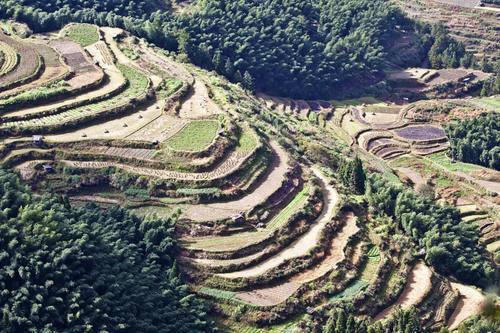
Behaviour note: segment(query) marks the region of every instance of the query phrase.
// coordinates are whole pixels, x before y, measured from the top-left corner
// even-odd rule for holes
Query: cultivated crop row
[[[305,187],[301,192],[299,192],[296,196],[291,202],[272,219],[268,224],[266,230],[273,231],[279,228],[284,222],[288,220],[293,213],[299,210],[303,206],[306,201],[308,192],[309,192],[309,187]]]
[[[149,85],[149,81],[147,77],[129,67],[120,64],[118,66],[129,83],[125,90],[117,96],[93,104],[80,106],[60,113],[34,119],[16,121],[3,123],[1,128],[21,128],[44,127],[63,124],[68,122],[77,120],[85,117],[94,116],[112,109],[118,108],[134,102],[134,100],[146,94],[146,91]]]
[[[117,156],[130,158],[145,159],[151,159],[156,151],[158,150],[151,149],[133,148],[111,147],[104,153],[107,155]]]
[[[113,59],[107,47],[103,42],[100,42],[95,45],[95,46],[101,55],[103,62],[106,65],[112,65],[113,63]]]
[[[11,46],[11,47],[15,49],[20,58],[19,63],[15,68],[4,75],[0,76],[0,90],[7,90],[24,83],[34,78],[41,70],[43,66],[42,59],[33,47],[27,43],[19,42],[0,33],[0,41]]]
[[[415,141],[433,140],[445,138],[445,133],[443,129],[434,126],[424,125],[418,126],[408,126],[394,131],[399,137],[410,140]]]
[[[19,60],[18,55],[15,50],[15,49],[6,43],[2,42],[0,42],[0,50],[1,50],[4,57],[0,69],[0,76],[1,76],[9,72],[14,69],[17,65]]]
[[[215,169],[209,172],[195,173],[183,173],[181,172],[130,166],[125,164],[101,161],[61,161],[69,166],[77,168],[88,168],[97,169],[111,167],[115,167],[131,173],[142,175],[155,177],[163,179],[170,179],[200,181],[222,178],[235,170],[245,161],[248,153],[231,152],[227,158]]]

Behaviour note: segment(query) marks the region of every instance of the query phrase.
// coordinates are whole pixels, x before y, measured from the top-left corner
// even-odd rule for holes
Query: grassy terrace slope
[[[66,27],[62,32],[63,37],[70,40],[74,41],[78,43],[83,47],[85,47],[95,43],[99,40],[99,36],[98,29],[96,26],[88,24],[71,24]]]
[[[167,141],[167,146],[175,150],[186,151],[200,151],[207,147],[214,139],[216,137],[219,126],[218,122],[213,120],[199,120],[189,122],[186,126]]]

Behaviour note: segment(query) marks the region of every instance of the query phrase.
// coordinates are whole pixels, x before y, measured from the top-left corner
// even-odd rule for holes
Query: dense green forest
[[[303,98],[317,98],[338,97],[353,90],[375,82],[383,78],[382,70],[387,67],[387,50],[398,36],[396,32],[399,28],[418,32],[418,37],[412,49],[414,54],[405,56],[401,65],[417,65],[428,56],[432,66],[439,68],[449,66],[467,65],[471,61],[462,44],[452,40],[442,28],[436,29],[424,24],[416,24],[407,18],[395,4],[380,0],[249,0],[230,1],[210,0],[196,2],[197,9],[191,14],[175,14],[168,9],[171,5],[158,6],[162,1],[119,0],[91,1],[60,0],[53,3],[39,0],[0,0],[0,18],[12,18],[25,22],[36,32],[55,30],[70,22],[82,22],[121,27],[138,36],[143,37],[163,48],[185,54],[194,63],[208,69],[213,69],[235,82],[240,82],[249,89],[257,88],[274,94]]]
[[[0,169],[0,263],[0,276],[1,332],[209,332],[213,330],[212,324],[206,320],[204,305],[188,291],[188,287],[182,283],[174,258],[176,251],[175,242],[172,237],[176,216],[167,219],[151,218],[141,219],[117,207],[102,211],[96,206],[90,204],[83,208],[73,208],[62,198],[47,194],[42,196],[35,195],[21,183],[16,175],[4,169]]]
[[[500,114],[496,113],[488,113],[479,117],[462,120],[455,124],[450,124],[446,129],[446,133],[449,139],[451,147],[451,153],[452,157],[464,162],[478,164],[498,170],[500,170]]]
[[[393,184],[378,176],[372,176],[367,183],[367,198],[370,205],[376,214],[383,217],[389,217],[393,223],[391,227],[400,229],[416,243],[417,247],[425,250],[425,260],[439,272],[446,275],[452,275],[465,282],[478,285],[486,285],[494,279],[494,270],[482,255],[485,251],[484,246],[479,241],[480,236],[477,225],[463,221],[459,211],[451,206],[442,206],[431,199],[420,195],[412,191]]]

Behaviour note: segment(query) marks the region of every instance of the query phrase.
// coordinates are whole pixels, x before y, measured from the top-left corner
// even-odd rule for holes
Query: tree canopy
[[[464,162],[477,164],[498,170],[500,170],[500,114],[496,113],[489,113],[482,116],[463,120],[455,124],[450,124],[446,129],[446,133],[449,139],[451,147],[451,153],[452,157]]]
[[[218,71],[234,81],[240,81],[251,90],[254,83],[258,88],[274,94],[306,98],[325,97],[330,96],[350,85],[356,86],[373,81],[374,74],[380,72],[385,65],[384,56],[384,43],[388,41],[398,25],[408,25],[409,21],[395,4],[380,0],[248,0],[229,1],[211,0],[197,2],[197,9],[191,14],[175,14],[156,5],[156,1],[126,0],[88,1],[60,0],[53,2],[34,0],[13,1],[9,0],[0,0],[0,17],[7,17],[26,22],[35,32],[54,30],[70,22],[82,22],[121,27],[164,48],[186,53],[195,64]]]
[[[463,221],[458,210],[451,206],[442,206],[430,199],[396,185],[389,183],[381,177],[372,176],[367,183],[367,197],[370,205],[378,215],[383,215],[394,218],[403,232],[414,240],[419,248],[425,249],[425,260],[443,274],[453,275],[464,282],[480,285],[486,284],[494,279],[494,270],[481,254],[485,251],[483,244],[479,242],[480,235],[477,224]]]
[[[64,199],[48,194],[39,197],[22,185],[16,175],[0,168],[0,266],[0,297],[1,311],[0,332],[50,331],[65,332],[209,332],[213,330],[212,323],[206,320],[204,304],[190,293],[180,278],[175,261],[176,247],[172,235],[177,216],[164,219],[153,217],[141,219],[118,207],[102,211],[94,203],[82,208],[73,208]]]

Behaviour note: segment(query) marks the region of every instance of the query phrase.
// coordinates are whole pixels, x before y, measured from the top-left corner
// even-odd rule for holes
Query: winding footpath
[[[326,225],[333,217],[336,211],[336,206],[339,198],[338,194],[334,188],[328,184],[328,180],[323,176],[319,170],[312,168],[313,172],[320,180],[323,191],[324,199],[326,203],[321,214],[318,218],[313,226],[302,236],[283,251],[255,266],[244,270],[223,274],[219,274],[219,276],[232,279],[235,278],[249,277],[261,275],[267,271],[278,266],[288,260],[305,255],[309,252],[309,250],[316,246],[319,240],[321,233]]]

